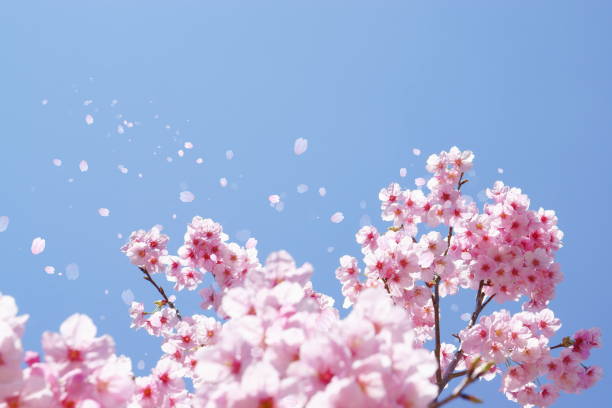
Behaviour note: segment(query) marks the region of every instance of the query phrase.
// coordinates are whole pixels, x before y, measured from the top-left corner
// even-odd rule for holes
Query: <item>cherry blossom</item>
[[[343,255],[335,272],[349,313],[342,319],[332,298],[315,290],[311,278],[315,268],[309,263],[298,264],[287,251],[275,251],[260,263],[256,239],[249,237],[244,246],[230,240],[220,224],[208,218],[193,216],[175,253],[168,250],[169,239],[160,226],[134,231],[121,249],[159,298],[151,304],[140,303],[129,288],[120,295],[128,307],[132,327],[159,339],[160,358],[144,376],[134,376],[130,358],[116,355],[114,340],[108,335],[99,336],[92,319],[76,313],[62,323],[58,332],[45,332],[42,337],[42,353],[24,350],[21,339],[29,316],[19,314],[14,298],[0,294],[0,406],[17,407],[343,407],[392,407],[437,408],[458,399],[480,401],[465,390],[476,382],[500,378],[502,394],[523,407],[549,407],[564,393],[580,393],[595,385],[603,375],[602,368],[588,363],[594,350],[603,345],[599,328],[581,329],[568,336],[558,315],[552,310],[556,284],[562,280],[561,268],[555,257],[562,244],[563,233],[558,229],[555,211],[534,207],[525,192],[498,181],[486,191],[487,202],[480,208],[462,192],[474,160],[474,153],[453,148],[428,157],[426,167],[432,176],[408,190],[393,182],[379,191],[382,219],[391,225],[383,230],[367,224],[355,233],[359,256]],[[475,295],[474,311],[464,314],[466,325],[445,343],[441,324],[441,299],[463,292]],[[165,291],[164,285],[179,293],[198,290],[203,312],[186,314],[182,306],[186,299]],[[78,278],[78,266],[70,263],[65,270],[69,280]],[[42,253],[45,240],[36,238],[31,253]],[[505,303],[522,302],[520,311],[510,312]],[[270,204],[281,205],[280,195],[270,195]],[[329,219],[340,223],[344,216],[338,211]]]

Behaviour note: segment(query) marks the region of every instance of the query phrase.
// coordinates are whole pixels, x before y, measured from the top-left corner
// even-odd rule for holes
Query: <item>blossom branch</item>
[[[436,381],[438,388],[439,395],[443,390],[444,386],[442,374],[441,360],[440,353],[441,355],[440,312],[440,297],[439,293],[440,277],[436,276],[434,279],[434,293],[432,294],[432,298],[434,310],[434,316],[435,324],[434,328],[435,332],[435,348],[434,352],[437,363],[436,377]],[[447,236],[447,246],[443,254],[445,258],[449,251],[454,230],[450,225]],[[460,192],[461,188],[468,180],[463,180],[464,173],[462,172],[459,177],[457,185],[457,191]]]
[[[476,304],[469,323],[467,329],[471,328],[476,322],[481,312],[495,296],[494,294],[485,300],[484,287],[488,285],[483,279],[479,283],[478,291],[476,297]],[[453,359],[447,368],[446,372],[442,379],[441,383],[439,385],[439,392],[438,397],[449,381],[456,377],[454,371],[463,354],[461,347],[455,352]]]
[[[490,369],[491,363],[485,365],[485,367],[477,373],[475,373],[477,367],[480,361],[478,358],[470,370],[468,370],[462,375],[467,374],[466,378],[455,389],[452,394],[448,396],[444,399],[439,402],[434,400],[429,404],[429,408],[437,408],[446,404],[458,398],[462,398],[472,402],[478,403],[482,403],[481,400],[471,395],[465,394],[464,391],[468,386],[476,381]]]
[[[145,276],[143,278],[154,286],[164,299],[162,303],[166,304],[176,311],[179,320],[183,320],[178,309],[165,293],[164,289],[155,282],[149,272],[143,267],[139,267]]]

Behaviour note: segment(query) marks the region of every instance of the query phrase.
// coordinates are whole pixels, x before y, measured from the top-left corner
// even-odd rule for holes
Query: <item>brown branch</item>
[[[178,309],[172,301],[170,301],[163,288],[156,283],[153,279],[149,272],[143,267],[139,267],[145,276],[143,278],[154,286],[164,299],[164,303],[166,304],[176,311],[179,320],[183,320]]]
[[[478,291],[476,297],[476,304],[469,323],[467,329],[471,328],[476,322],[480,314],[489,302],[494,298],[495,294],[491,296],[485,301],[483,301],[485,296],[483,289],[486,285],[485,281],[480,281]],[[445,386],[454,378],[453,373],[463,354],[461,347],[455,352],[455,354],[452,361],[448,366],[440,384],[439,385],[439,391],[438,398]]]
[[[438,386],[438,391],[441,392],[443,388],[442,385],[442,378],[441,355],[441,345],[440,322],[440,318],[439,305],[440,301],[439,288],[440,276],[435,276],[434,294],[432,295],[432,299],[434,308],[435,328],[435,356],[437,363],[436,378],[436,382]]]
[[[444,399],[440,401],[434,401],[429,404],[429,408],[437,408],[446,404],[459,397],[470,400],[474,400],[474,397],[469,396],[463,393],[463,392],[467,387],[478,379],[481,376],[479,375],[473,378],[469,376],[465,378],[463,382],[458,386],[452,394],[448,396]]]
[[[438,396],[444,388],[445,384],[442,377],[441,356],[440,358],[441,350],[440,303],[439,287],[441,278],[439,276],[435,276],[434,281],[434,291],[432,295],[432,299],[434,310],[434,317],[435,323],[434,327],[435,333],[435,356],[437,363],[436,378],[436,382],[438,386]],[[454,230],[450,225],[447,236],[447,246],[443,254],[445,258],[449,251]],[[459,192],[461,188],[468,180],[463,180],[464,173],[461,173],[457,185],[457,191]],[[454,371],[454,366],[450,372]]]

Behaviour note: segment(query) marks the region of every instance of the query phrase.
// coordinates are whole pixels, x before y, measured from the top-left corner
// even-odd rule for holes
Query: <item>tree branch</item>
[[[139,267],[145,276],[143,278],[154,286],[164,299],[163,302],[169,306],[176,311],[179,320],[183,320],[178,309],[172,301],[170,301],[163,288],[156,283],[153,279],[149,272],[143,267]]]

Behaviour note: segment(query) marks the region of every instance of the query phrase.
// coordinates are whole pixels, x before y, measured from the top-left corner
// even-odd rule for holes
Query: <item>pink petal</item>
[[[405,168],[401,168],[400,171],[400,177],[406,177],[407,173],[407,169]]]
[[[32,241],[31,250],[32,254],[36,255],[41,253],[44,251],[46,242],[43,238],[39,237],[37,237]]]
[[[85,117],[85,121],[87,125],[92,125],[94,123],[94,119],[92,115],[91,114],[87,114]]]
[[[320,187],[318,191],[320,196],[323,197],[325,196],[327,192],[326,193],[326,188],[324,187]]]
[[[342,212],[335,212],[330,218],[331,222],[335,223],[339,223],[343,221],[344,220],[344,216]]]
[[[296,155],[300,155],[304,153],[307,150],[308,146],[308,140],[303,138],[299,138],[295,140],[294,145],[294,152]]]
[[[248,239],[245,245],[245,248],[248,249],[255,248],[257,244],[257,240],[256,239],[251,237],[251,238]]]
[[[275,194],[268,196],[268,199],[271,204],[275,204],[280,202],[280,196],[276,194]]]
[[[227,150],[225,154],[227,160],[231,160],[234,156],[234,152],[231,150]]]
[[[504,169],[502,168],[498,168],[497,171],[499,174],[503,174],[504,173]]]
[[[197,164],[201,164],[205,161],[201,158],[197,158],[196,161]]]
[[[195,199],[195,195],[192,192],[188,191],[185,191],[181,192],[179,197],[181,201],[186,203],[191,202]]]
[[[184,144],[184,148],[187,149],[191,149],[193,148],[193,144],[190,142],[185,142]]]
[[[297,192],[300,194],[307,192],[309,188],[308,185],[302,184],[301,184],[297,186]]]
[[[221,187],[226,187],[228,183],[228,180],[224,177],[219,180],[219,182]]]
[[[82,160],[79,164],[79,168],[81,172],[85,172],[88,171],[88,162],[84,160]]]
[[[52,160],[53,164],[58,167],[62,165],[62,160],[57,158],[56,158]]]
[[[413,148],[412,151],[412,152],[415,156],[419,156],[421,154],[421,150],[417,148]]]
[[[8,216],[0,216],[0,232],[4,232],[8,227],[10,220]]]
[[[415,181],[415,185],[418,186],[422,186],[426,184],[426,180],[423,178],[416,178]]]
[[[110,215],[110,210],[106,208],[99,208],[98,211],[99,215],[103,217],[106,217]]]
[[[46,266],[45,265],[44,270],[47,274],[54,274],[55,272],[55,268],[52,266]]]

